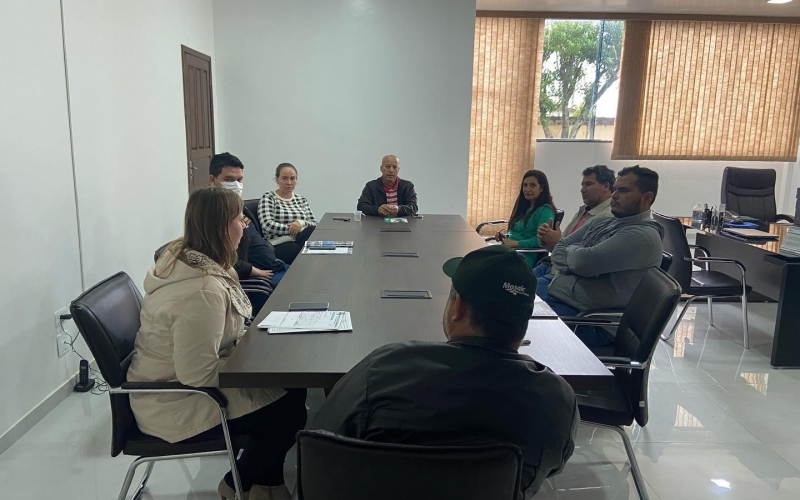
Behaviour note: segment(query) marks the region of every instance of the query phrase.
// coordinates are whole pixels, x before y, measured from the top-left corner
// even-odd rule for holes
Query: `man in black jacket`
[[[235,271],[240,279],[255,277],[266,278],[270,280],[273,285],[277,285],[289,267],[284,262],[277,258],[271,244],[265,240],[251,222],[245,229],[237,250],[239,259],[234,266]],[[243,185],[243,163],[235,156],[229,153],[222,153],[213,156],[209,168],[210,184],[232,190],[241,196]],[[254,214],[244,207],[244,215],[250,220],[256,220]]]
[[[511,249],[500,245],[490,245],[444,263],[443,270],[453,281],[443,317],[443,327],[447,342],[429,342],[411,341],[386,345],[372,352],[337,382],[309,428],[326,430],[341,435],[371,441],[425,445],[469,445],[500,442],[518,445],[523,453],[522,485],[525,498],[533,497],[547,477],[559,473],[573,452],[579,414],[574,392],[565,380],[527,355],[518,352],[526,334],[533,309],[536,280],[524,259]],[[530,336],[535,338],[535,321]]]
[[[382,176],[375,180],[370,181],[366,184],[358,201],[357,209],[366,215],[389,217],[412,215],[417,214],[417,196],[412,182],[405,180],[399,179],[399,158],[394,155],[385,155],[382,160],[380,168]]]

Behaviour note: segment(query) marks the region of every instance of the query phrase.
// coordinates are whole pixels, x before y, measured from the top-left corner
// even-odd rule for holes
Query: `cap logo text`
[[[507,282],[503,283],[503,289],[508,292],[515,296],[518,295],[529,296],[529,294],[525,292],[525,287],[521,285],[513,285]]]

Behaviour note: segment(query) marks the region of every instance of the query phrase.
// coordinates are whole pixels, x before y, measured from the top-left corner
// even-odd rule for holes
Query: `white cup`
[[[362,217],[362,212],[357,210],[357,211],[354,212],[354,219],[355,221],[360,222]]]

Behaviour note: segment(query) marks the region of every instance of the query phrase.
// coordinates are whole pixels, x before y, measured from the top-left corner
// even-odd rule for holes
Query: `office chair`
[[[140,326],[141,295],[127,274],[119,272],[97,284],[72,301],[70,308],[73,319],[96,361],[101,374],[108,384],[112,415],[112,458],[121,454],[139,457],[131,463],[118,496],[119,500],[125,500],[138,466],[147,462],[144,476],[134,492],[132,499],[137,500],[141,498],[156,462],[161,461],[212,456],[228,455],[238,499],[243,499],[240,479],[236,467],[236,452],[227,425],[226,411],[227,399],[217,388],[200,388],[186,386],[177,382],[126,382],[126,375],[133,356],[134,341]],[[139,430],[130,405],[129,394],[143,394],[190,393],[200,394],[212,400],[218,406],[222,426],[223,438],[191,439],[174,444],[143,433]]]
[[[517,446],[503,444],[468,446],[422,446],[372,442],[339,436],[325,431],[300,431],[297,435],[297,485],[296,496],[301,500],[438,500],[448,498],[463,500],[516,500],[521,497],[520,488],[522,469],[522,452]]]
[[[611,430],[621,436],[628,458],[632,475],[640,498],[647,499],[648,495],[629,438],[622,427],[631,425],[634,420],[643,427],[648,423],[648,380],[651,361],[660,335],[676,308],[681,295],[680,285],[662,270],[653,268],[646,273],[625,310],[616,331],[613,348],[613,356],[597,356],[614,373],[615,384],[613,389],[604,391],[585,391],[576,393],[582,423]],[[588,320],[579,324],[593,324]]]
[[[254,317],[259,312],[273,292],[274,288],[271,281],[265,278],[255,277],[239,279],[240,286],[247,296],[251,303]],[[154,262],[157,262],[160,256],[169,243],[167,243],[158,248],[154,253]]]
[[[665,341],[671,338],[691,303],[699,299],[707,299],[709,310],[709,325],[713,326],[713,299],[728,298],[740,298],[742,306],[743,328],[744,334],[743,339],[744,347],[749,349],[749,340],[747,306],[747,296],[752,288],[746,285],[746,270],[743,264],[733,259],[711,257],[707,249],[697,245],[689,245],[686,236],[685,227],[679,219],[653,212],[653,218],[664,228],[664,248],[673,255],[673,264],[668,273],[681,285],[682,293],[690,296],[684,305],[675,324],[669,333],[662,337]],[[711,270],[708,265],[712,263],[738,266],[742,280],[738,280],[720,272]],[[706,265],[704,270],[693,271],[693,263]],[[704,255],[699,258],[692,256],[690,249],[694,249]]]
[[[244,200],[244,204],[245,214],[251,221],[254,226],[263,237],[264,235],[260,222],[258,218],[258,206],[260,202],[260,199],[250,199],[248,200]]]
[[[777,214],[775,193],[776,173],[774,169],[737,168],[728,166],[723,171],[721,190],[721,202],[726,205],[726,210],[740,215],[752,217],[765,222],[775,222],[779,220],[785,220],[794,224],[794,217],[784,214]]]
[[[591,318],[595,326],[601,326],[614,327],[619,325],[620,319],[626,308],[607,308],[605,309],[594,309],[581,312],[576,317],[561,317],[562,321],[569,323],[570,321],[582,318]],[[663,251],[661,263],[659,268],[667,274],[672,266],[673,258],[669,252]]]

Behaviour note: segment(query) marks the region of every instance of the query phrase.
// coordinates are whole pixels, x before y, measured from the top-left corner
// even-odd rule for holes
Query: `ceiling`
[[[767,4],[765,0],[477,0],[477,10],[557,12],[585,12],[632,13],[687,14],[793,17],[800,17],[800,0],[795,0],[787,4]]]

